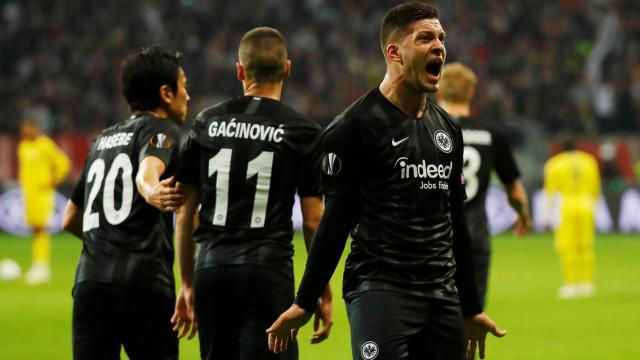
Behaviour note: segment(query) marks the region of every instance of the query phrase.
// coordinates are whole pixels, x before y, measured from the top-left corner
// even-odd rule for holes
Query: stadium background
[[[640,232],[640,193],[636,190],[640,163],[640,42],[640,2],[632,0],[558,0],[470,1],[436,1],[447,35],[448,62],[459,61],[472,66],[479,76],[479,88],[473,111],[477,118],[502,128],[513,145],[527,188],[532,194],[541,187],[543,162],[558,149],[558,140],[568,136],[599,159],[603,181],[605,211],[599,216],[600,230],[615,233],[598,238],[597,298],[563,303],[554,298],[560,275],[548,233],[517,240],[504,234],[496,242],[489,312],[513,333],[499,343],[491,340],[490,358],[615,359],[640,353],[628,340],[639,318],[640,281],[637,260],[640,244],[635,235],[616,235],[617,231]],[[19,196],[15,196],[17,130],[21,119],[34,119],[72,158],[74,167],[68,181],[58,189],[66,195],[79,174],[87,149],[95,132],[126,117],[128,110],[119,90],[119,62],[129,51],[153,44],[168,45],[182,52],[191,98],[189,119],[206,106],[242,92],[235,76],[236,47],[243,33],[254,26],[267,25],[279,28],[286,38],[294,72],[285,85],[284,101],[324,125],[351,102],[380,81],[385,71],[378,43],[378,26],[383,13],[398,1],[280,0],[237,0],[232,2],[192,0],[124,1],[69,0],[65,1],[0,0],[0,220],[12,219],[20,212]],[[70,289],[80,244],[62,234],[54,239],[54,280],[51,286],[28,288],[18,282],[0,284],[0,359],[69,358],[70,349]],[[341,300],[336,298],[337,321],[333,338],[322,346],[326,359],[346,359],[345,337],[348,333]],[[15,257],[26,268],[30,247],[27,239],[0,232],[0,258]],[[315,359],[314,354],[305,350],[301,359]],[[297,258],[297,269],[304,265],[303,256]],[[496,209],[502,209],[498,190]]]

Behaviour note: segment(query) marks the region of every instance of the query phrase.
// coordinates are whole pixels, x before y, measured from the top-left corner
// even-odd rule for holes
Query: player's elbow
[[[323,213],[323,207],[322,198],[318,196],[313,196],[309,197],[303,197],[301,200],[301,210],[303,219],[302,226],[304,231],[316,232],[315,231],[319,224]]]
[[[70,199],[67,203],[65,210],[63,214],[62,224],[62,228],[67,231],[73,231],[82,220],[82,214],[80,210]]]
[[[320,217],[318,216],[317,218],[309,219],[304,219],[302,225],[304,233],[305,232],[309,232],[314,233],[318,226],[320,221]]]

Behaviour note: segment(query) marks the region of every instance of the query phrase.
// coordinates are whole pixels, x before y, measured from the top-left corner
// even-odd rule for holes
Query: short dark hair
[[[157,108],[161,105],[161,100],[159,90],[163,85],[167,85],[172,89],[174,93],[177,92],[180,67],[180,62],[181,54],[163,47],[155,46],[157,47],[145,48],[130,54],[124,60],[122,64],[121,84],[123,93],[132,111],[137,111],[152,110]]]
[[[240,42],[238,51],[239,61],[243,66],[245,70],[246,78],[261,82],[275,83],[283,80],[284,76],[285,63],[287,59],[287,52],[285,42],[283,36],[278,30],[268,27],[258,27],[247,32],[242,38]]]
[[[419,20],[428,19],[438,19],[438,12],[437,8],[429,4],[421,2],[408,2],[396,6],[387,11],[381,23],[380,36],[380,43],[383,53],[386,53],[386,46],[391,39],[395,37],[399,30],[404,31],[408,25]]]

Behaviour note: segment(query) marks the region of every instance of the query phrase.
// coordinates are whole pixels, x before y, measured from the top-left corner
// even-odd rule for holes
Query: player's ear
[[[159,91],[160,97],[163,103],[170,104],[173,102],[175,95],[173,89],[169,86],[165,84],[161,86]]]
[[[283,74],[285,79],[289,77],[291,72],[291,60],[287,59],[285,63],[284,68]]]
[[[385,49],[386,51],[386,56],[389,62],[396,62],[402,64],[403,64],[403,62],[402,57],[400,53],[400,49],[399,44],[391,42],[393,43],[388,43]]]
[[[239,81],[243,81],[246,79],[243,65],[237,62],[236,63],[237,74],[237,78]]]

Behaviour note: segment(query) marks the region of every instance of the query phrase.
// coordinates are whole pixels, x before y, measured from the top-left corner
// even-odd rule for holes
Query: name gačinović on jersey
[[[273,142],[278,143],[283,141],[285,133],[284,124],[281,124],[277,127],[269,125],[236,121],[236,118],[233,118],[229,121],[212,121],[209,126],[208,131],[208,135],[211,137],[221,137],[247,139]]]

